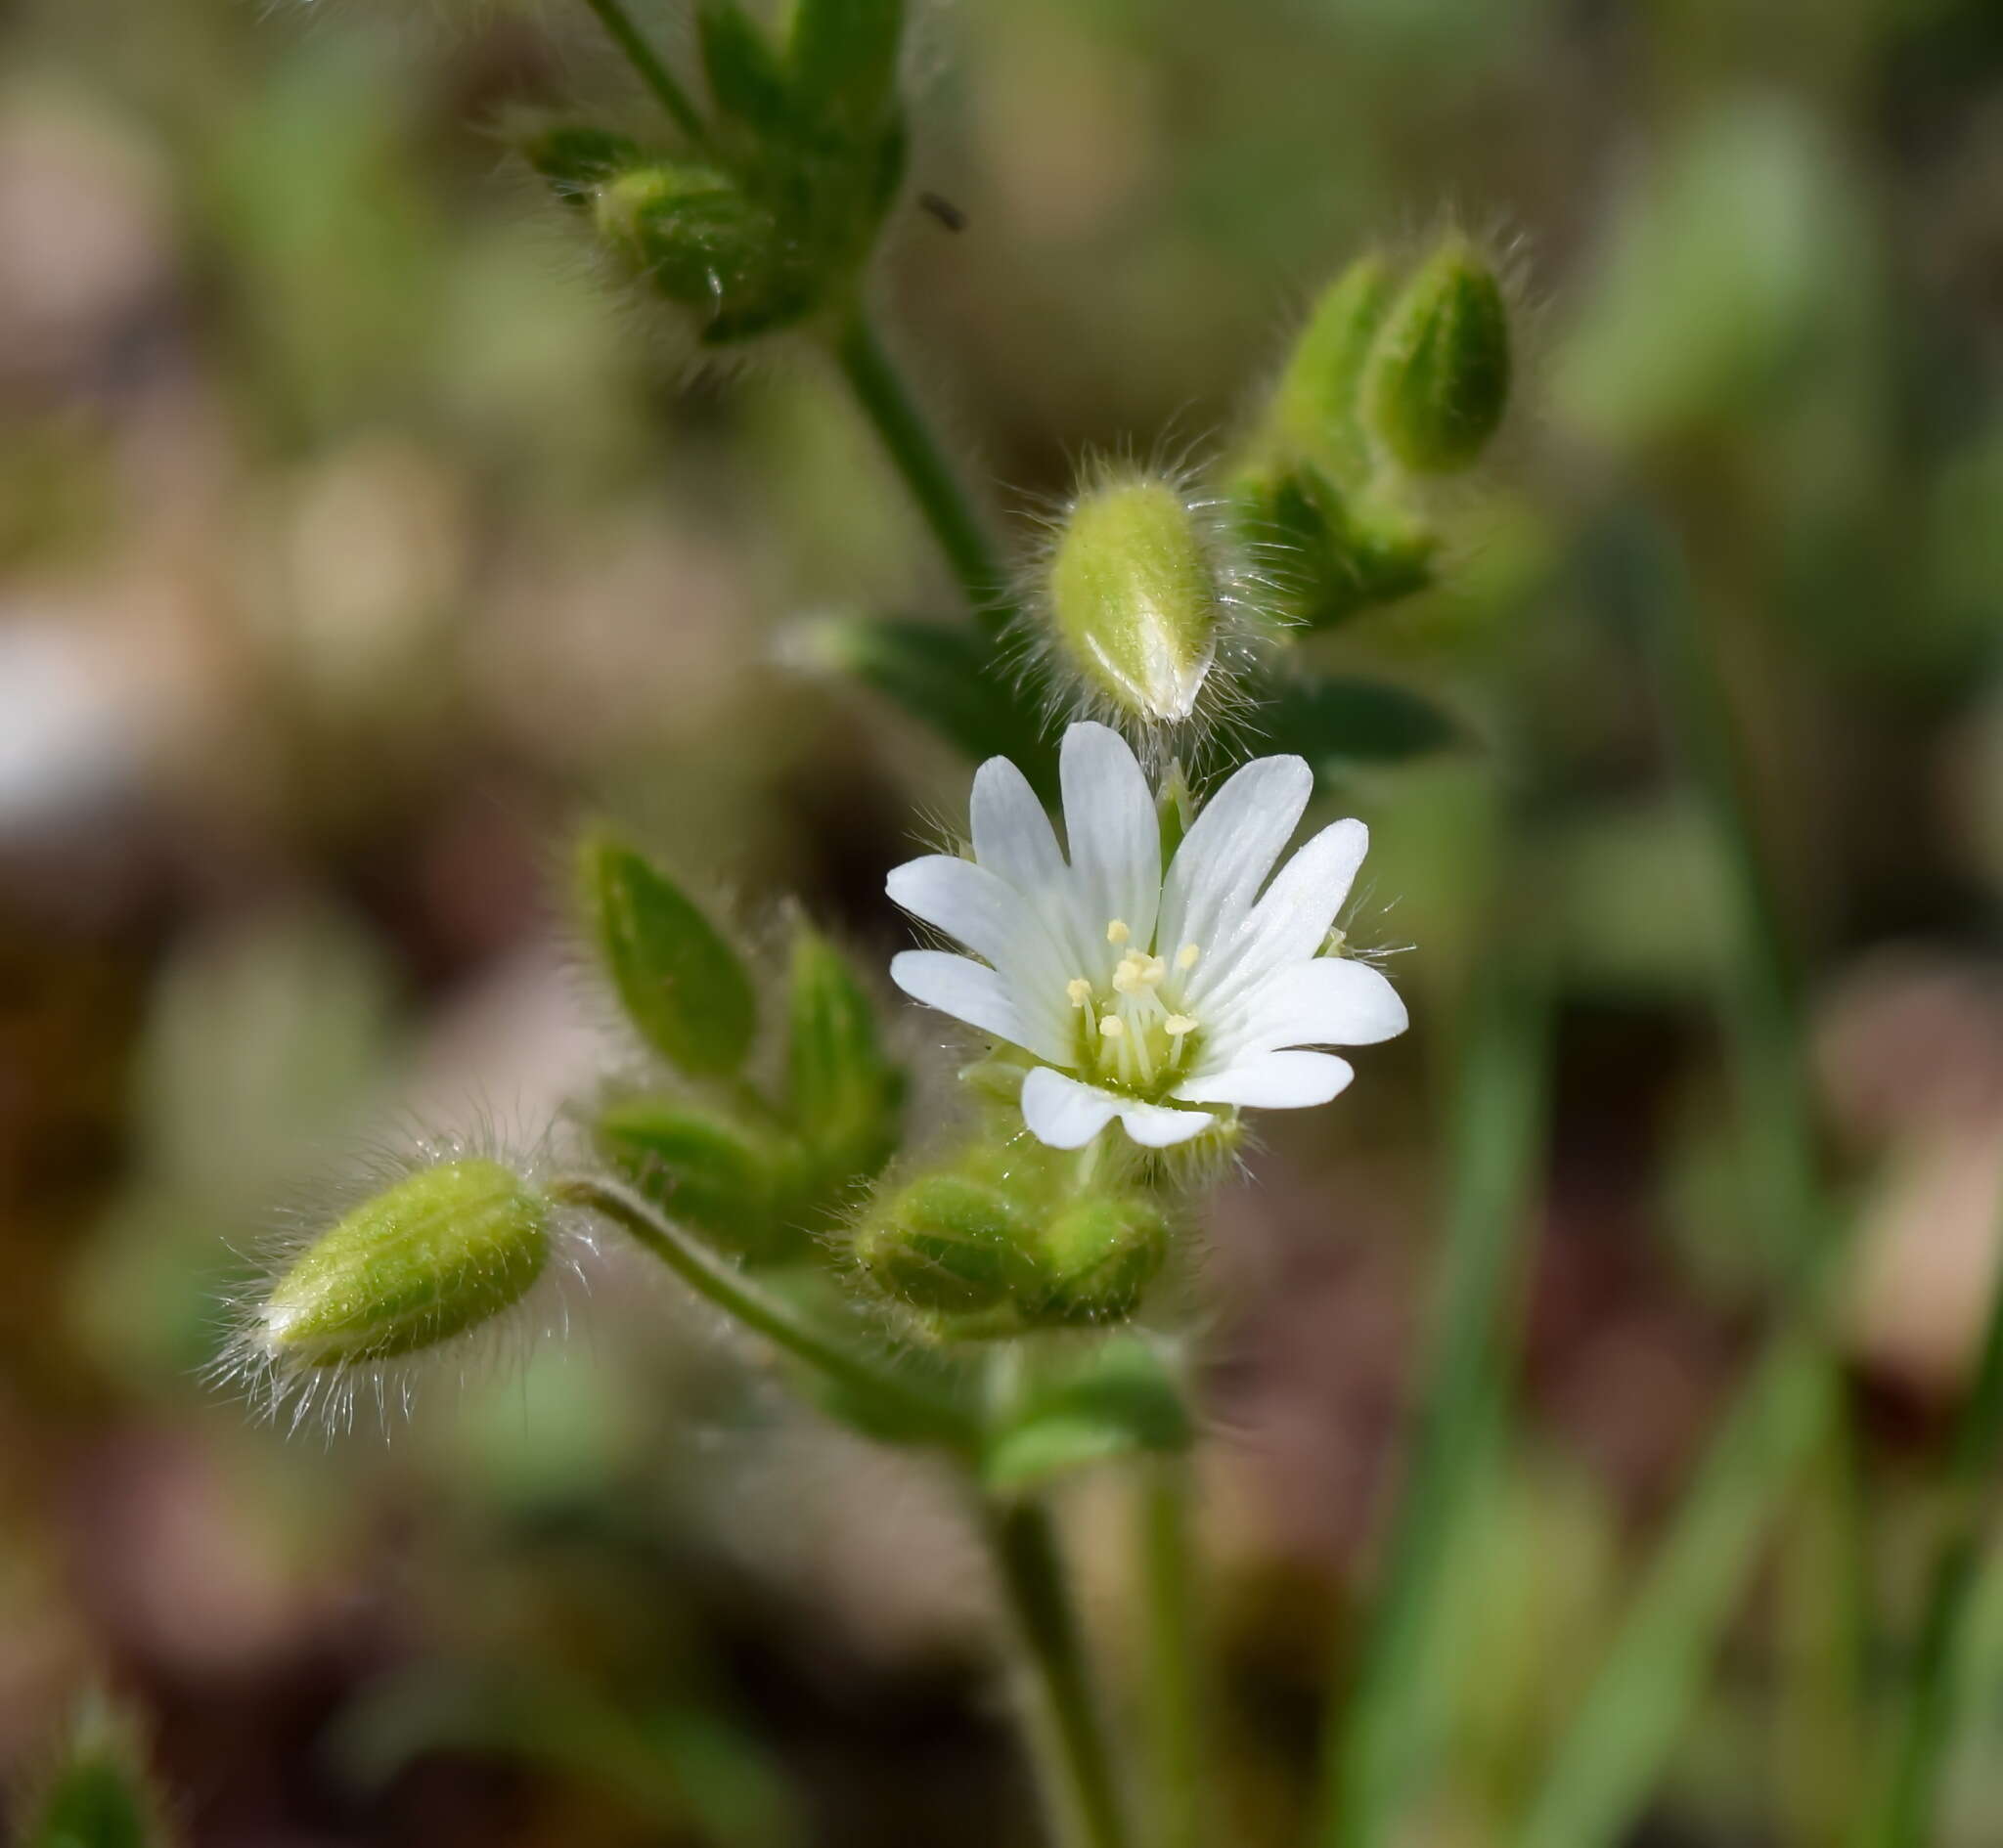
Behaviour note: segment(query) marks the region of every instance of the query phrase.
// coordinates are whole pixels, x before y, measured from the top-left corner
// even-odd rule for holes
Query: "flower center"
[[[1193,943],[1181,945],[1171,961],[1143,946],[1133,946],[1130,925],[1117,917],[1106,925],[1106,942],[1124,952],[1103,985],[1081,974],[1066,985],[1067,997],[1078,1016],[1078,1069],[1091,1081],[1154,1100],[1169,1090],[1189,1068],[1201,1023],[1179,1006],[1183,981],[1201,958],[1200,946]]]

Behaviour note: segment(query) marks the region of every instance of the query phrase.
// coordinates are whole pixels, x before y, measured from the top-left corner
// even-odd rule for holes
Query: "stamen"
[[[1117,946],[1125,944],[1130,940],[1132,933],[1129,924],[1122,919],[1116,918],[1109,921],[1105,931],[1106,940],[1109,944]]]
[[[1114,988],[1121,993],[1132,995],[1138,993],[1150,979],[1148,972],[1149,965],[1148,958],[1136,953],[1129,953],[1117,966],[1112,979]]]
[[[1089,980],[1083,977],[1071,979],[1067,984],[1066,989],[1067,999],[1073,1007],[1082,1008],[1087,1004],[1092,994],[1092,986]]]
[[[1198,945],[1192,942],[1183,944],[1177,953],[1176,964],[1178,971],[1186,972],[1194,967],[1202,953]]]
[[[1169,1014],[1162,1024],[1163,1030],[1170,1037],[1179,1039],[1196,1030],[1199,1024],[1195,1018],[1184,1014]]]
[[[1163,957],[1156,955],[1148,958],[1140,979],[1151,986],[1159,984],[1166,977],[1168,965]]]
[[[1329,955],[1341,955],[1346,952],[1347,933],[1341,926],[1331,928],[1323,947],[1323,953]]]
[[[1124,1023],[1118,1016],[1107,1015],[1098,1023],[1098,1031],[1104,1036],[1110,1039],[1117,1039],[1125,1035],[1126,1028]]]

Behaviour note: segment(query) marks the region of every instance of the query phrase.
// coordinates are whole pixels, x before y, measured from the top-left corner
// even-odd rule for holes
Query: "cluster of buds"
[[[1257,430],[1233,472],[1231,490],[1243,533],[1266,548],[1283,621],[1319,630],[1427,587],[1434,579],[1440,540],[1414,502],[1414,481],[1457,473],[1473,465],[1495,434],[1506,411],[1512,375],[1508,316],[1497,274],[1465,236],[1453,233],[1417,266],[1401,288],[1390,263],[1374,252],[1358,258],[1322,293],[1291,353]]]
[[[873,1283],[940,1339],[993,1339],[1036,1329],[1103,1326],[1131,1318],[1161,1269],[1169,1248],[1169,1225],[1160,1205],[1139,1187],[1076,1178],[1071,1163],[1019,1134],[1006,1143],[977,1143],[950,1164],[931,1168],[880,1193],[856,1232],[854,1256]]]
[[[843,295],[868,255],[904,174],[905,131],[896,89],[903,21],[901,0],[799,0],[783,44],[775,44],[735,0],[705,0],[698,11],[699,46],[715,110],[687,149],[659,151],[594,125],[563,123],[544,127],[523,140],[524,154],[560,198],[584,215],[622,269],[692,318],[702,343],[722,347],[793,326]]]

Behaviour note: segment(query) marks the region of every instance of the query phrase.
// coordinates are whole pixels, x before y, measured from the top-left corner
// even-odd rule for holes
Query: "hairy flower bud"
[[[1424,473],[1450,473],[1471,466],[1497,429],[1507,405],[1512,371],[1507,313],[1496,275],[1463,237],[1447,238],[1412,277],[1379,329],[1365,386],[1365,408],[1371,430],[1405,467]]]
[[[67,1727],[55,1759],[34,1790],[20,1804],[15,1837],[21,1848],[159,1848],[169,1837],[137,1725],[95,1693],[80,1702]]]
[[[684,1071],[696,1077],[722,1077],[736,1071],[748,1051],[756,1026],[756,1005],[749,972],[709,920],[654,864],[605,828],[589,831],[579,843],[576,867],[578,908],[583,927],[608,980],[633,1026],[655,1051]]]
[[[1047,596],[1050,624],[1064,659],[1124,717],[1155,724],[1189,718],[1215,659],[1222,616],[1221,588],[1199,522],[1175,486],[1159,478],[1136,473],[1113,475],[1087,488],[1073,505],[1048,562]]]
[[[855,1238],[854,1254],[868,1274],[890,1295],[916,1309],[967,1316],[1018,1301],[1036,1290],[1038,1279],[1032,1256],[1034,1228],[1021,1204],[1000,1185],[965,1173],[943,1171],[924,1175],[891,1194],[874,1208]]]
[[[662,297],[705,315],[700,338],[707,344],[725,344],[787,326],[810,312],[818,300],[812,267],[773,211],[721,169],[688,162],[657,161],[624,170],[598,190],[594,219],[602,238]]]
[[[334,1367],[388,1359],[436,1344],[502,1313],[521,1298],[544,1272],[551,1247],[552,1205],[511,1168],[491,1159],[471,1158],[427,1166],[370,1198],[314,1239],[280,1277],[258,1310],[256,1340],[270,1358],[289,1367]]]
[[[1368,477],[1368,447],[1358,418],[1358,397],[1372,345],[1393,294],[1394,277],[1383,256],[1371,251],[1356,259],[1318,298],[1287,361],[1269,413],[1267,444],[1280,463],[1303,462],[1324,468],[1341,481],[1355,486]]]
[[[1240,516],[1267,551],[1269,577],[1290,622],[1311,630],[1330,627],[1365,608],[1392,602],[1431,585],[1439,536],[1386,498],[1352,500],[1313,464],[1302,463],[1272,479],[1247,481],[1239,490]]]
[[[1046,1292],[1029,1319],[1040,1325],[1095,1324],[1125,1319],[1135,1310],[1145,1290],[1158,1273],[1168,1252],[1169,1230],[1163,1211],[1144,1196],[1129,1193],[1088,1193],[1063,1204],[1046,1219],[1040,1243],[1040,1256]]]

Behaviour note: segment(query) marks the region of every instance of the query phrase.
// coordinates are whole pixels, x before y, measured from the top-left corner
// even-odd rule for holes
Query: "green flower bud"
[[[1447,239],[1410,280],[1379,330],[1365,390],[1366,415],[1373,432],[1404,466],[1422,473],[1449,473],[1471,466],[1501,422],[1510,389],[1511,360],[1506,309],[1497,277],[1464,238]]]
[[[694,1077],[721,1077],[735,1072],[748,1052],[757,1021],[751,978],[738,957],[700,910],[654,865],[604,828],[589,832],[580,843],[576,867],[579,913],[586,933],[629,1019],[650,1046],[673,1064]]]
[[[679,1221],[709,1236],[720,1246],[755,1261],[776,1261],[802,1255],[806,1244],[804,1231],[787,1220],[787,1203],[798,1196],[800,1153],[782,1138],[756,1132],[720,1114],[693,1109],[671,1097],[640,1095],[612,1101],[593,1122],[596,1143],[606,1162]]]
[[[585,209],[597,189],[641,158],[639,146],[625,135],[585,124],[570,123],[546,126],[521,142],[523,155],[562,201],[576,209]]]
[[[802,925],[794,938],[789,984],[789,1096],[793,1121],[811,1158],[833,1186],[877,1174],[898,1145],[906,1084],[903,1070],[883,1054],[874,1008],[844,958],[820,934]]]
[[[1058,1208],[1044,1227],[1039,1256],[1046,1287],[1044,1296],[1028,1319],[1040,1325],[1098,1324],[1125,1319],[1133,1313],[1166,1259],[1170,1229],[1162,1211],[1145,1197],[1133,1194],[1093,1195],[1078,1197]]]
[[[708,344],[724,344],[786,326],[810,312],[818,300],[812,266],[775,214],[729,175],[709,166],[658,161],[626,170],[598,190],[595,218],[599,231],[612,248],[664,298],[706,315],[701,337]]]
[[[1038,1281],[1032,1254],[1036,1229],[1019,1203],[998,1185],[956,1171],[928,1173],[899,1190],[875,1207],[858,1233],[854,1249],[858,1260],[881,1288],[913,1309],[966,1316],[1021,1301],[1035,1291]]]
[[[257,1341],[271,1358],[287,1366],[329,1367],[391,1358],[437,1344],[501,1313],[521,1298],[542,1274],[549,1256],[551,1205],[510,1168],[490,1159],[463,1159],[424,1168],[369,1199],[317,1237],[280,1277],[258,1311]]]
[[[1288,359],[1269,412],[1268,446],[1281,462],[1303,460],[1326,468],[1343,482],[1356,486],[1368,477],[1368,444],[1358,420],[1358,394],[1372,344],[1392,298],[1394,278],[1383,257],[1373,252],[1358,257],[1320,295]]]
[[[1189,718],[1213,663],[1221,622],[1220,587],[1196,519],[1175,487],[1162,480],[1135,475],[1109,477],[1082,493],[1071,509],[1049,563],[1047,589],[1051,629],[1065,660],[1124,716],[1156,724]]]

